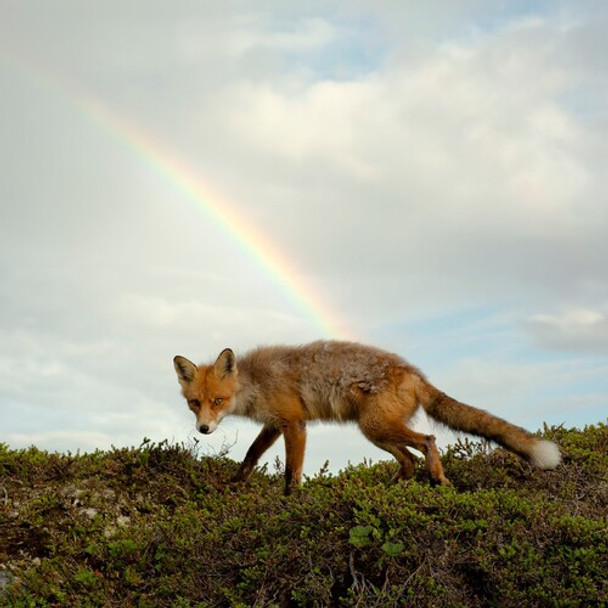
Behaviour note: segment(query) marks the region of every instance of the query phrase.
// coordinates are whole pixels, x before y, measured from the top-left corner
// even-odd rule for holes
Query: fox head
[[[232,350],[227,348],[222,351],[213,365],[204,365],[198,366],[182,356],[176,356],[173,361],[183,395],[186,399],[189,407],[196,417],[196,427],[201,433],[210,434],[216,429],[220,421],[236,407],[235,401],[238,384],[238,374],[235,356]]]

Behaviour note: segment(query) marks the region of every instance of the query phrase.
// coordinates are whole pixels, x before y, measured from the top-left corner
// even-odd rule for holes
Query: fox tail
[[[418,400],[427,414],[436,420],[455,430],[461,431],[486,438],[519,455],[541,469],[552,469],[558,466],[561,460],[561,456],[558,446],[550,441],[539,439],[524,429],[490,414],[485,411],[462,403],[450,397],[436,388],[422,377],[416,391]]]

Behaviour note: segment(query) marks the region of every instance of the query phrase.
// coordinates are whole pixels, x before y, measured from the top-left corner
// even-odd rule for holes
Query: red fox
[[[356,421],[364,435],[377,446],[393,455],[400,465],[397,478],[407,479],[413,475],[416,457],[407,449],[412,448],[424,454],[431,483],[449,485],[441,464],[434,436],[411,431],[407,424],[420,405],[431,417],[453,429],[487,438],[528,460],[541,469],[556,468],[562,457],[556,444],[536,437],[526,431],[484,411],[459,402],[434,387],[422,372],[397,355],[357,343],[333,341],[317,341],[307,345],[258,347],[237,359],[231,349],[224,349],[213,364],[198,366],[182,356],[174,357],[174,365],[183,394],[196,417],[196,427],[201,433],[211,434],[226,414],[245,416],[263,424],[261,431],[249,449],[233,481],[243,481],[248,478],[263,453],[283,434],[286,452],[285,475],[285,494],[290,494],[293,484],[300,483],[306,440],[306,421],[313,420]]]

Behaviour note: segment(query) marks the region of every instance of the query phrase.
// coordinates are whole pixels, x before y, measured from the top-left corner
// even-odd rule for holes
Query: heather
[[[546,428],[538,434],[559,443],[565,460],[555,471],[539,471],[504,450],[462,439],[445,451],[442,460],[453,487],[431,487],[422,463],[411,481],[391,483],[397,467],[393,462],[361,463],[334,474],[322,470],[308,478],[291,497],[282,496],[281,470],[258,469],[245,486],[228,483],[238,465],[226,455],[200,457],[196,446],[143,442],[139,447],[86,454],[55,454],[36,449],[16,450],[0,444],[0,606],[23,607],[72,606],[211,607],[282,606],[390,606],[467,607],[608,606],[608,425],[600,423],[582,429]]]

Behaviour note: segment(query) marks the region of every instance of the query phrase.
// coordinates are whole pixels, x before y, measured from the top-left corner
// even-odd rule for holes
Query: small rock
[[[97,509],[90,507],[82,510],[83,513],[92,520],[94,519],[99,512],[98,509]]]
[[[4,590],[15,582],[16,578],[14,574],[7,570],[0,570],[0,591]]]

